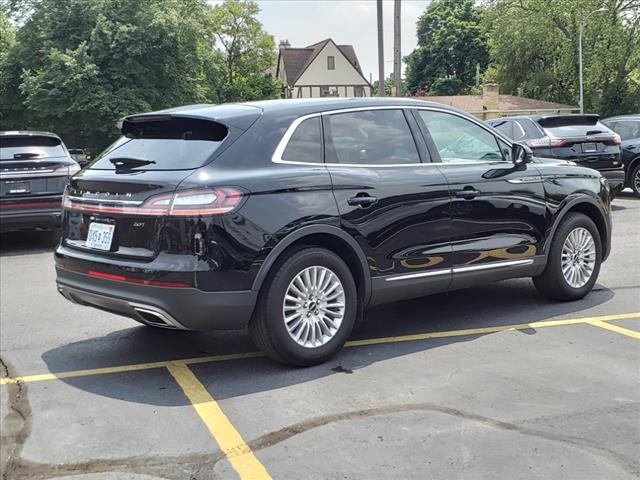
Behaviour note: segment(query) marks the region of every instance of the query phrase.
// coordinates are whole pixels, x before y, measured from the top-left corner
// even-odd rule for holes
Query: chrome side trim
[[[521,266],[530,265],[534,263],[534,259],[524,259],[520,260],[512,260],[497,262],[493,262],[488,264],[476,265],[461,267],[457,267],[453,268],[453,273],[462,273],[478,271],[500,268],[516,266]]]
[[[539,183],[543,181],[543,180],[541,176],[533,176],[531,177],[525,177],[512,179],[508,179],[507,182],[514,184],[536,183]]]
[[[487,264],[458,267],[441,269],[425,272],[400,275],[393,276],[384,279],[386,282],[390,282],[402,280],[408,280],[418,278],[423,278],[449,274],[463,273],[486,270],[508,267],[530,265],[534,263],[534,259],[521,259],[519,260],[513,260],[494,262]]]
[[[406,280],[418,278],[437,276],[453,273],[451,268],[444,268],[446,269],[441,269],[425,272],[410,274],[403,275],[399,275],[384,279],[388,282],[402,280]]]
[[[356,107],[325,111],[304,115],[295,119],[288,128],[280,141],[273,154],[271,159],[273,163],[284,164],[316,166],[355,167],[367,168],[386,167],[416,167],[429,165],[431,166],[436,165],[440,166],[460,164],[463,162],[457,163],[431,162],[404,164],[377,164],[373,165],[357,164],[326,163],[318,162],[300,162],[283,160],[282,155],[289,141],[296,129],[304,120],[320,116],[341,113],[345,113],[361,111],[399,109],[424,110],[441,112],[446,113],[463,118],[474,123],[503,141],[508,145],[512,145],[513,142],[502,135],[501,133],[494,130],[489,126],[476,119],[448,109],[428,106],[400,105],[377,105],[379,106],[361,107]],[[463,163],[497,163],[500,161],[493,160],[493,161],[480,162],[472,161]],[[503,161],[505,164],[510,162]]]

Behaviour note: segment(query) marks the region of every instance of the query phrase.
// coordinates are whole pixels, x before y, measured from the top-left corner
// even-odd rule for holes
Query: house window
[[[333,56],[328,56],[327,59],[327,66],[329,70],[335,70],[335,57]]]
[[[355,97],[363,97],[365,96],[364,91],[364,87],[362,86],[355,86]]]

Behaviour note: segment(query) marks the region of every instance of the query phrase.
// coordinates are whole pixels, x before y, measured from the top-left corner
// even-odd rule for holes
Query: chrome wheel
[[[298,273],[290,283],[287,289],[283,304],[283,316],[286,328],[290,336],[298,345],[308,348],[316,348],[326,344],[332,339],[341,326],[345,312],[345,295],[343,286],[337,275],[328,268],[320,266],[311,266]]]
[[[596,262],[596,249],[594,240],[590,232],[581,226],[572,230],[564,241],[562,252],[561,260],[563,276],[569,285],[574,288],[580,288],[587,284],[593,273]]]
[[[636,168],[634,178],[633,177],[634,189],[635,191],[640,193],[640,168]]]

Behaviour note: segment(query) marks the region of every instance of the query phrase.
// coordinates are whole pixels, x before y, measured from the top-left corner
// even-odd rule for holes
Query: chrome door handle
[[[354,206],[367,207],[376,203],[379,200],[375,197],[367,195],[358,196],[350,197],[347,201],[349,205]]]
[[[477,190],[473,189],[464,189],[455,192],[455,196],[461,198],[468,199],[472,199],[481,194],[481,192]]]

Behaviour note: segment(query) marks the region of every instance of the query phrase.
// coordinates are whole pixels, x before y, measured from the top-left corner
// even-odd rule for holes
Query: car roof
[[[10,136],[14,137],[25,136],[42,136],[55,138],[60,139],[60,137],[56,134],[51,132],[41,131],[21,131],[15,130],[17,131],[0,131],[0,136]]]
[[[622,115],[609,117],[602,120],[603,122],[614,121],[625,120],[629,120],[640,121],[640,114],[630,114],[626,115]]]
[[[231,120],[246,117],[255,117],[256,113],[260,114],[275,115],[279,114],[300,116],[313,113],[351,108],[361,108],[385,106],[414,107],[429,107],[447,110],[468,115],[467,113],[455,108],[443,104],[414,99],[398,97],[372,97],[336,98],[323,98],[289,99],[266,100],[240,103],[187,105],[159,111],[127,116],[124,120],[139,117],[155,115],[165,115],[193,117],[215,121]]]

